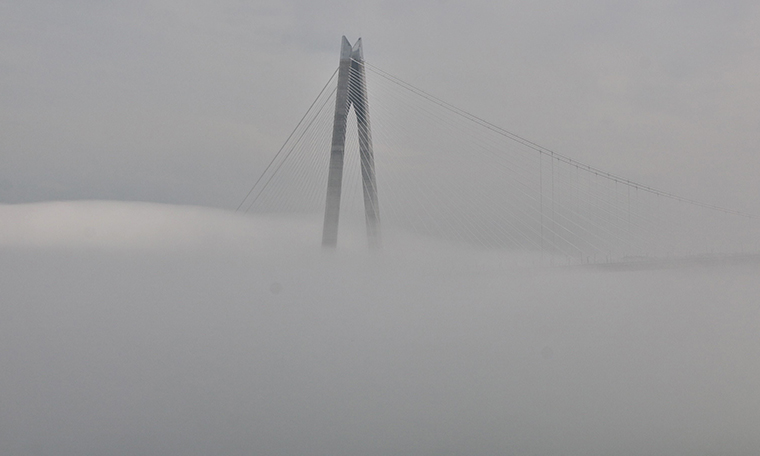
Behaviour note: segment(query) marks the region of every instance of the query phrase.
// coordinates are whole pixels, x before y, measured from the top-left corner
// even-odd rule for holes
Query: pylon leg
[[[371,133],[367,92],[361,38],[353,47],[351,69],[351,81],[349,93],[350,102],[354,107],[357,118],[359,141],[366,225],[369,247],[380,247],[381,243],[379,221],[379,210],[377,194],[373,148]]]
[[[335,247],[337,242],[344,156],[347,116],[350,107],[349,94],[352,47],[344,35],[342,41],[340,62],[338,78],[330,160],[322,242],[323,247]]]

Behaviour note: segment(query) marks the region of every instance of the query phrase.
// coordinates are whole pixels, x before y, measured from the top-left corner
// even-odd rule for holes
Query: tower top
[[[352,60],[363,61],[363,52],[362,39],[360,38],[356,41],[353,47],[348,40],[344,35],[342,38],[341,52],[340,59],[343,60]]]
[[[359,38],[354,45],[352,49],[352,56],[351,54],[352,59],[359,61],[363,61],[363,51],[362,40],[363,39]]]

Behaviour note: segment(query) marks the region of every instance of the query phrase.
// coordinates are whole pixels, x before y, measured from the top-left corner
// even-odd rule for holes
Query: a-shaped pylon
[[[365,214],[368,242],[371,247],[379,247],[381,242],[379,212],[372,142],[369,118],[363,52],[361,38],[352,46],[343,35],[338,76],[336,102],[330,160],[322,243],[323,247],[335,247],[337,243],[344,156],[348,113],[352,104],[357,118]]]

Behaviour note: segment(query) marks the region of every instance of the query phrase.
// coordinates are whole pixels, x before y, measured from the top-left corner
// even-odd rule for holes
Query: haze
[[[482,223],[500,223],[509,204],[532,205],[536,197],[495,192],[486,203],[473,197],[504,177],[486,161],[462,160],[464,137],[447,136],[452,130],[415,117],[376,80],[369,87],[377,154],[384,249],[367,251],[355,160],[346,181],[345,211],[335,252],[320,249],[324,156],[301,149],[251,211],[234,212],[337,66],[341,34],[364,40],[366,61],[451,103],[565,155],[635,181],[713,205],[759,215],[760,5],[751,1],[707,2],[422,2],[182,1],[96,2],[0,1],[0,444],[1,455],[493,455],[756,455],[760,449],[760,284],[756,217],[727,225],[662,207],[640,243],[614,253],[659,261],[589,266],[586,258],[472,240],[487,232]],[[665,261],[681,240],[690,261]],[[572,222],[608,220],[597,213],[578,211]],[[287,213],[275,204],[283,201],[300,210]],[[558,179],[580,186],[568,172]],[[458,235],[462,219],[472,235]],[[441,181],[449,193],[433,193]]]

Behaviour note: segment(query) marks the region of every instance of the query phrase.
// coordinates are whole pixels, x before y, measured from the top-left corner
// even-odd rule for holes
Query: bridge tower
[[[353,105],[357,120],[365,214],[368,242],[371,247],[379,247],[381,243],[379,215],[374,160],[369,115],[362,43],[360,37],[353,46],[343,35],[342,40],[337,86],[336,100],[331,149],[322,243],[323,247],[335,247],[337,242],[347,120],[350,108]]]

